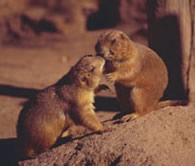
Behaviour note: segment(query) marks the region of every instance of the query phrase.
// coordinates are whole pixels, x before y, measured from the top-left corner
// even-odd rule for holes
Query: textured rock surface
[[[153,112],[145,116],[133,121],[125,123],[117,123],[117,121],[110,121],[103,123],[106,125],[110,125],[111,131],[104,132],[103,134],[91,134],[81,137],[73,138],[73,140],[53,149],[50,151],[42,154],[35,159],[23,161],[18,164],[21,166],[31,166],[38,165],[42,166],[46,165],[51,166],[56,165],[60,166],[65,165],[90,165],[97,166],[102,165],[107,166],[111,165],[130,166],[152,166],[156,165],[161,166],[161,165],[182,166],[186,165],[190,166],[194,166],[195,160],[194,156],[195,154],[195,109],[191,106],[186,107],[168,107],[156,112]]]

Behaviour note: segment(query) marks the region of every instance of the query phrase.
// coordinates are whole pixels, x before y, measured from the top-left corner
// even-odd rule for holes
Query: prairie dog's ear
[[[121,33],[120,36],[120,38],[123,40],[127,40],[125,41],[129,40],[128,36],[125,34]]]

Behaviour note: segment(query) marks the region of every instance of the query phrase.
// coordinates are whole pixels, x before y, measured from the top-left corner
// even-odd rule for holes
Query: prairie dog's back
[[[61,135],[63,130],[66,125],[65,123],[66,118],[64,114],[63,110],[66,110],[68,106],[60,100],[55,91],[55,87],[50,87],[40,92],[34,97],[29,101],[26,103],[23,109],[20,114],[18,121],[17,128],[17,136],[19,140],[25,155],[28,156],[33,156],[34,154],[43,152],[56,142],[57,138]]]
[[[141,70],[138,76],[137,77],[137,82],[138,86],[143,84],[147,84],[150,85],[151,83],[151,87],[160,88],[166,88],[168,83],[168,72],[166,66],[160,57],[154,51],[147,47],[141,44],[137,43],[135,43],[138,55],[140,57],[139,60],[141,63]]]

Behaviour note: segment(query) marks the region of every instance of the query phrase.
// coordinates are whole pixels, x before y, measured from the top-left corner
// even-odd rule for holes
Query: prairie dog
[[[74,125],[81,125],[93,131],[103,131],[103,126],[95,115],[93,103],[94,101],[94,92],[100,81],[105,61],[103,58],[94,56],[85,56],[80,59],[76,65],[72,67],[70,71],[61,79],[57,83],[42,90],[35,96],[27,102],[20,114],[18,119],[17,128],[17,135],[18,139],[21,144],[25,156],[32,157],[42,152],[49,150],[51,146],[55,144],[59,137],[61,137],[63,133],[67,133],[68,129]]]
[[[163,95],[168,83],[168,72],[165,64],[159,56],[154,51],[147,47],[143,45],[133,42],[126,34],[121,31],[117,30],[112,30],[104,32],[100,35],[97,43],[95,47],[98,56],[102,57],[106,60],[105,67],[105,75],[108,80],[114,83],[119,104],[123,113],[126,114],[121,120],[127,121],[131,119],[134,119],[156,109],[170,105],[177,105],[180,101],[169,101],[159,102],[159,100]]]

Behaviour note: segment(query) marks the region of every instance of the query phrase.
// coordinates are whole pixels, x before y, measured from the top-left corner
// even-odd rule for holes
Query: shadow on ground
[[[28,88],[23,88],[7,85],[0,85],[0,95],[12,96],[13,97],[29,98],[37,93],[40,90]]]
[[[112,97],[97,96],[95,99],[95,103],[96,111],[100,111],[99,110],[103,111],[114,112],[118,112],[120,109],[120,107],[118,103],[117,102],[116,98]]]
[[[17,164],[18,162],[21,158],[20,154],[20,149],[16,138],[11,138],[7,139],[0,139],[0,165],[3,166],[16,166],[19,164]]]

